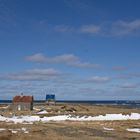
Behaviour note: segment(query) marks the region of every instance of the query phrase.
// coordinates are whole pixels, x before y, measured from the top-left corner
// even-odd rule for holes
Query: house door
[[[18,111],[22,110],[21,109],[21,105],[18,105]]]

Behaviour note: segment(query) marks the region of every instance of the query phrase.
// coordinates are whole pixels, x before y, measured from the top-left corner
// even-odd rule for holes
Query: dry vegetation
[[[126,131],[127,128],[140,128],[140,121],[105,121],[83,122],[79,122],[66,121],[62,122],[51,122],[47,123],[37,122],[33,124],[16,124],[10,123],[0,122],[0,128],[4,128],[7,130],[1,131],[0,132],[0,140],[140,140],[140,133],[130,132]],[[52,115],[65,114],[92,115],[96,115],[110,113],[108,114],[117,113],[130,114],[131,112],[135,112],[140,113],[140,109],[132,109],[124,108],[116,106],[100,106],[69,104],[58,104],[55,106],[35,105],[36,110],[29,112],[30,111],[18,112],[13,112],[10,108],[6,109],[1,108],[0,111],[1,111],[1,115],[8,116],[12,116],[13,114],[20,115],[35,114],[39,109],[45,110],[49,112],[50,113],[45,115],[45,116]],[[20,129],[22,128],[26,128],[28,132],[29,133],[23,133],[25,132]],[[104,127],[107,128],[112,128],[115,130],[109,131],[110,130],[105,130]],[[12,133],[12,129],[17,131],[17,133]]]
[[[0,114],[4,116],[22,115],[33,115],[40,110],[45,110],[49,113],[45,115],[48,116],[55,115],[68,114],[85,115],[90,115],[94,116],[97,115],[114,114],[122,113],[123,114],[130,114],[131,112],[135,112],[140,113],[140,109],[130,109],[124,106],[123,107],[121,106],[113,105],[115,106],[109,105],[98,105],[80,104],[64,104],[60,103],[62,104],[51,105],[41,104],[35,104],[34,106],[34,110],[32,111],[13,111],[11,107],[10,106],[6,109],[2,108],[2,105],[0,108]]]
[[[57,122],[45,123],[46,124],[41,123],[37,123],[30,125],[1,123],[0,124],[0,128],[6,128],[6,130],[0,132],[0,140],[27,140],[31,139],[36,140],[83,140],[109,140],[140,140],[140,136],[139,133],[130,132],[126,131],[126,128],[140,128],[140,122],[138,121],[116,121],[92,122],[69,122],[65,121],[67,122],[55,123]],[[27,129],[29,133],[25,134],[24,132],[19,129],[24,128],[22,127],[27,128]],[[114,130],[112,131],[105,130],[103,129],[104,127],[109,128],[114,128]],[[15,134],[11,133],[10,129],[14,130],[18,130],[19,131]]]

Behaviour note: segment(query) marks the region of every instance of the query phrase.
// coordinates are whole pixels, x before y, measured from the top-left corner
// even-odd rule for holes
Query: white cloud
[[[66,54],[53,57],[48,57],[42,54],[43,53],[37,53],[39,54],[35,54],[31,56],[27,56],[26,59],[26,60],[34,62],[43,63],[72,63],[79,60],[80,59],[72,54]]]
[[[35,54],[31,56],[26,57],[27,60],[30,61],[34,62],[43,63],[46,61],[46,57],[42,54],[40,53],[36,53],[38,54]]]
[[[127,70],[127,67],[123,66],[114,66],[112,69],[116,71],[123,71]]]
[[[101,66],[98,64],[93,64],[85,62],[84,63],[79,61],[80,62],[77,62],[71,63],[71,65],[76,67],[83,68],[99,68]]]
[[[85,26],[81,26],[79,30],[80,32],[85,33],[93,33],[91,34],[95,33],[99,33],[100,29],[101,29],[100,26],[94,25],[83,25]]]
[[[94,64],[86,62],[81,62],[79,57],[76,56],[72,54],[66,54],[52,57],[48,57],[40,53],[36,54],[35,54],[31,56],[27,56],[26,59],[27,60],[32,62],[41,63],[60,63],[76,67],[83,68],[97,68],[101,66],[98,64]]]
[[[35,74],[44,75],[53,76],[61,74],[60,73],[60,72],[54,69],[50,68],[51,69],[34,69],[28,70],[24,73],[31,74]]]
[[[101,77],[103,76],[92,76],[94,77],[90,77],[88,80],[89,82],[102,83],[111,81],[111,78],[106,76]]]
[[[48,80],[52,78],[55,78],[62,75],[62,73],[54,69],[30,69],[32,70],[27,70],[23,72],[16,73],[12,73],[4,75],[2,75],[1,74],[0,79],[7,80],[26,80],[24,81],[32,80],[30,81],[38,80],[42,81],[44,80]]]
[[[122,21],[124,20],[114,22],[112,25],[111,32],[112,35],[121,36],[130,34],[135,32],[140,29],[140,21],[138,18],[137,20],[129,21]]]
[[[124,73],[126,74],[121,74],[114,77],[114,78],[121,79],[125,79],[123,80],[127,79],[125,80],[129,79],[138,78],[140,77],[140,73]]]
[[[134,88],[138,88],[139,86],[139,84],[131,84],[133,83],[129,84],[127,83],[122,85],[119,87],[128,89],[131,88],[129,89]]]
[[[63,32],[70,32],[91,34],[95,34],[98,35],[96,34],[103,36],[124,36],[132,34],[135,34],[139,32],[140,30],[140,19],[136,19],[131,21],[119,20],[111,22],[107,21],[104,21],[104,23],[99,23],[98,25],[93,23],[85,25],[83,25],[76,27],[68,25],[57,25],[54,29],[56,30],[54,31]]]
[[[91,24],[87,25],[84,25],[77,27],[72,26],[68,25],[56,25],[54,28],[55,31],[60,32],[73,32],[80,33],[78,32],[83,33],[96,34],[100,32],[101,27],[97,25]]]

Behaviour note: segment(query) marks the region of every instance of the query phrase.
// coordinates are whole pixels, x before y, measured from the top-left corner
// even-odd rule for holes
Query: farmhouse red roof
[[[33,100],[33,96],[16,96],[13,98],[13,102],[32,102]]]

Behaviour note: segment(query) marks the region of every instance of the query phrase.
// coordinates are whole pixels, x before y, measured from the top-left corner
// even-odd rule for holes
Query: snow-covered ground
[[[140,128],[127,128],[129,129],[125,129],[130,132],[135,132],[140,133]]]
[[[9,108],[9,105],[7,106],[0,107],[0,109],[5,109]]]
[[[122,120],[140,120],[140,114],[138,113],[131,113],[131,115],[114,114],[106,114],[105,116],[101,115],[97,116],[81,116],[83,117],[68,115],[62,115],[56,116],[46,117],[40,118],[40,116],[14,116],[10,118],[11,117],[8,117],[0,116],[0,121],[8,122],[21,123],[26,123],[33,124],[31,123],[40,121],[44,123],[46,122],[53,121],[67,121],[65,120],[74,121],[105,121]]]
[[[15,134],[19,132],[22,132],[27,134],[28,133],[30,132],[26,130],[28,129],[24,128],[18,129],[12,129],[0,128],[0,132],[8,130],[9,131],[11,131],[11,133]]]
[[[33,110],[40,111],[40,109],[39,108],[35,108],[34,106]]]
[[[15,134],[19,131],[14,130],[10,131]]]
[[[3,131],[7,130],[4,128],[0,128],[0,132]]]
[[[115,129],[111,128],[107,128],[105,127],[102,129],[109,131],[113,131]]]
[[[35,114],[45,114],[49,113],[45,110],[44,110],[42,111],[41,111]]]

